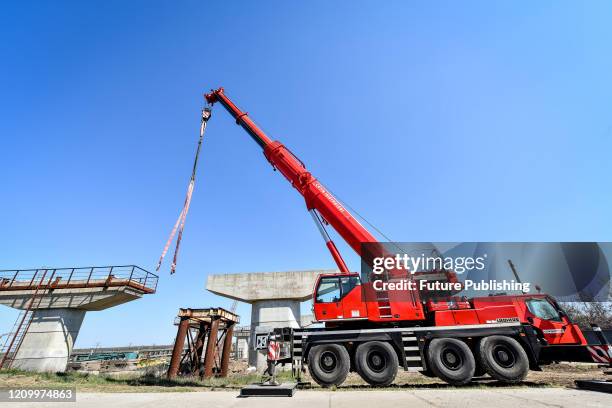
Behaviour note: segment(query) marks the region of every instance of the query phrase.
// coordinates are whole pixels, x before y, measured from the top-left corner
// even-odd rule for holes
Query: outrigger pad
[[[612,382],[596,380],[576,380],[575,383],[577,387],[582,389],[603,392],[612,393]]]
[[[252,384],[242,388],[240,391],[240,397],[252,397],[256,396],[265,397],[291,397],[295,394],[297,383],[283,383],[280,385],[272,385]]]

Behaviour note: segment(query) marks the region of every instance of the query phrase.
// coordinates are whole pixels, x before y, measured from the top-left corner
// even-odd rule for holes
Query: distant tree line
[[[581,302],[582,303],[573,302],[569,303],[563,303],[562,306],[572,321],[577,324],[582,328],[590,328],[591,323],[598,324],[601,328],[612,329],[612,303],[595,302],[591,303]]]

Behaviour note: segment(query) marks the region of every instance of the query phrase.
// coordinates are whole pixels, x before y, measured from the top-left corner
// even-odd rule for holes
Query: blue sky
[[[322,182],[396,241],[611,241],[612,61],[611,5],[606,2],[340,2],[150,2],[39,2],[7,3],[0,18],[1,45],[0,155],[4,169],[0,173],[0,268],[134,264],[152,270],[183,201],[197,138],[202,92],[219,85],[271,135],[289,146]],[[157,295],[87,316],[76,346],[170,343],[175,333],[172,321],[179,307],[229,306],[231,302],[204,291],[207,274],[335,267],[299,195],[270,167],[255,144],[218,106],[209,125],[177,274],[171,277],[164,266]],[[17,314],[4,306],[0,311],[0,333],[7,332]],[[345,245],[338,242],[354,270],[359,266]],[[248,321],[248,307],[241,304],[237,310]]]

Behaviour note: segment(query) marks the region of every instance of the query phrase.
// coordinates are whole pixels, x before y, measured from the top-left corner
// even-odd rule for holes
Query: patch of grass
[[[93,374],[72,372],[60,373],[36,373],[12,369],[0,370],[0,387],[28,387],[32,386],[54,388],[73,386],[79,391],[102,392],[139,392],[192,391],[232,389],[238,389],[248,384],[260,381],[260,374],[231,375],[225,378],[213,378],[202,380],[197,377],[178,377],[174,379],[169,379],[164,376],[158,376],[151,374],[129,373],[113,374]],[[290,372],[279,372],[278,381],[288,381],[292,378]]]
[[[57,388],[69,386],[74,387],[81,392],[174,392],[228,390],[236,390],[248,384],[261,381],[258,373],[242,374],[231,374],[226,378],[213,378],[201,380],[197,377],[180,377],[170,380],[157,370],[149,373],[130,372],[111,374],[92,374],[71,372],[65,373],[35,373],[11,369],[0,371],[0,387],[40,387]],[[419,374],[400,371],[392,385],[380,388],[367,385],[356,373],[350,373],[345,383],[341,387],[321,388],[305,374],[304,380],[311,381],[312,390],[357,391],[382,390],[389,391],[399,390],[481,388],[519,388],[574,387],[574,379],[604,379],[605,375],[598,368],[591,365],[561,365],[546,366],[542,372],[531,371],[525,381],[518,384],[504,384],[487,377],[476,379],[465,387],[456,387],[449,385],[438,379],[425,377]],[[278,382],[289,382],[293,380],[290,371],[279,371]]]

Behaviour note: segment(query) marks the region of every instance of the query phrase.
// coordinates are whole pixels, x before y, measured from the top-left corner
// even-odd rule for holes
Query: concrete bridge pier
[[[266,355],[262,353],[253,351],[255,334],[258,328],[267,328],[286,327],[299,328],[301,319],[300,301],[286,299],[284,300],[266,300],[256,301],[252,303],[251,318],[251,336],[249,340],[250,351],[248,359],[249,366],[253,366],[259,369],[266,367]]]
[[[338,272],[334,270],[308,270],[302,271],[250,273],[209,275],[206,288],[211,292],[221,296],[247,303],[252,305],[250,330],[249,353],[249,365],[254,366],[260,371],[266,367],[266,355],[255,351],[255,336],[258,331],[264,331],[275,328],[288,327],[299,328],[301,319],[300,306],[301,302],[308,300],[312,297],[313,288],[317,278],[321,274]]]
[[[61,372],[65,370],[67,364],[86,312],[85,310],[62,308],[56,309],[38,309],[33,312],[31,323],[11,366],[13,368],[32,371]]]

